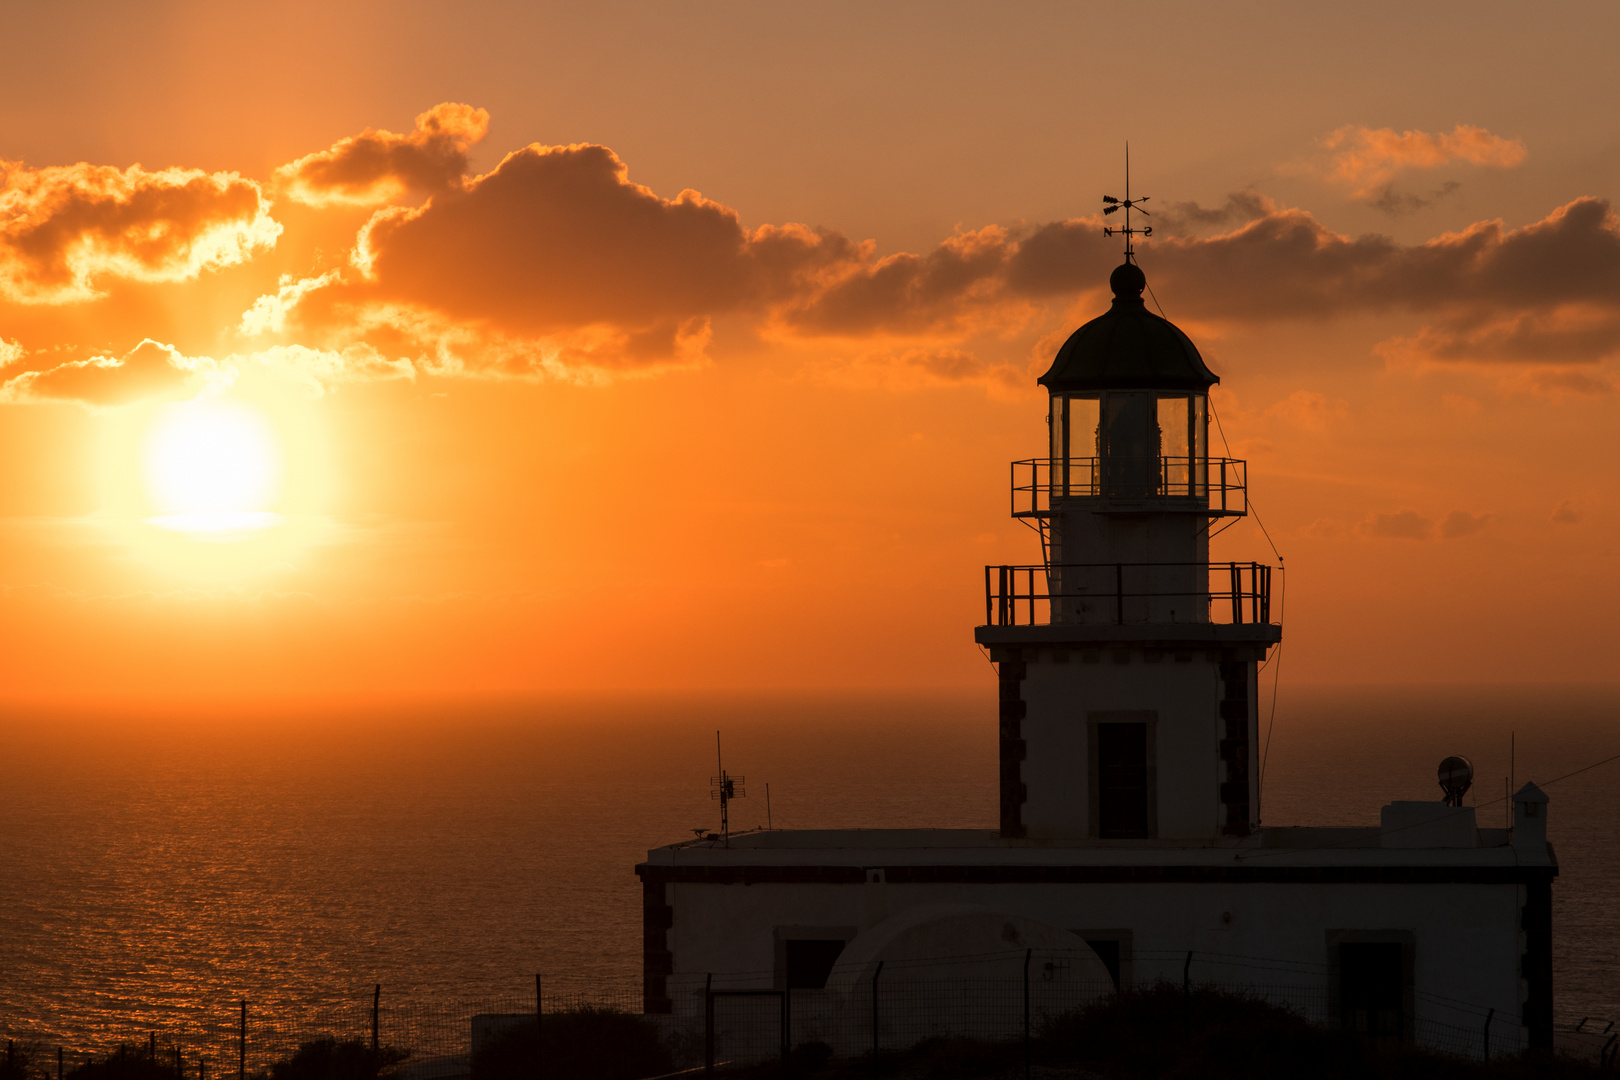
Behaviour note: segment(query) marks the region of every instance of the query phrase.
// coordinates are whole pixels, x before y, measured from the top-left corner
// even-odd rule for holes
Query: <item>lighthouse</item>
[[[1039,381],[1046,397],[1043,455],[1011,463],[1011,512],[1039,535],[1039,562],[984,567],[983,622],[972,631],[997,668],[998,797],[996,827],[765,830],[680,841],[652,849],[635,869],[642,882],[643,1007],[726,1057],[729,1038],[753,1037],[744,1012],[768,1000],[773,1046],[822,1039],[839,1055],[873,1052],[931,1035],[983,1033],[985,1017],[1006,1019],[997,1038],[1094,997],[1159,980],[1234,985],[1358,1034],[1476,1054],[1552,1044],[1552,885],[1559,868],[1547,836],[1548,798],[1532,783],[1515,792],[1505,828],[1483,825],[1465,801],[1467,762],[1452,756],[1438,770],[1444,800],[1370,802],[1361,827],[1283,826],[1259,823],[1257,669],[1281,642],[1280,576],[1264,561],[1210,561],[1210,536],[1248,513],[1246,464],[1212,454],[1210,390],[1218,381],[1187,334],[1143,304],[1148,281],[1129,253],[1110,276],[1111,305],[1068,337]]]
[[[1012,511],[1041,535],[1041,563],[986,567],[985,624],[975,632],[999,670],[1000,835],[1048,840],[1192,840],[1247,836],[1258,824],[1256,667],[1282,634],[1271,618],[1272,567],[1256,562],[1209,562],[1210,531],[1247,510],[1245,462],[1210,455],[1210,388],[1218,382],[1187,334],[1145,307],[1143,271],[1129,258],[1111,274],[1112,306],[1070,335],[1039,382],[1048,393],[1048,456],[1012,463]]]

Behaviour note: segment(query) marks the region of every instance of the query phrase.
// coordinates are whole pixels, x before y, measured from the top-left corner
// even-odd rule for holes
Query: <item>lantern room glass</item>
[[[1122,390],[1093,394],[1052,396],[1049,420],[1051,492],[1054,496],[1164,497],[1203,498],[1208,496],[1207,398],[1204,394]]]

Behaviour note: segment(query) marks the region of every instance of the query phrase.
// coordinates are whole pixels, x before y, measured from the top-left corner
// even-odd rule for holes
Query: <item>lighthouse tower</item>
[[[1071,842],[1165,840],[1194,842],[1246,836],[1257,825],[1257,665],[1281,636],[1270,615],[1270,565],[1209,561],[1209,534],[1222,518],[1246,514],[1245,463],[1209,455],[1208,391],[1218,381],[1185,333],[1144,306],[1145,275],[1129,256],[1111,275],[1112,306],[1068,338],[1039,382],[1050,393],[1048,456],[1012,463],[1013,513],[1040,532],[1043,560],[1039,565],[986,567],[986,622],[975,633],[998,667],[1000,694],[1000,834],[1006,838]]]

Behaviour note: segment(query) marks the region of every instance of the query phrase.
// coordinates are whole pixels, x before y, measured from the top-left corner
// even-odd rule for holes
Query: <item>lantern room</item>
[[[1219,380],[1206,366],[1193,342],[1172,323],[1147,311],[1141,295],[1147,282],[1140,268],[1130,261],[1114,269],[1109,282],[1115,297],[1110,310],[1071,334],[1040,382],[1050,393],[1050,456],[1044,485],[1050,498],[1205,501],[1210,493],[1208,389]],[[1218,490],[1227,487],[1226,477],[1217,476]]]

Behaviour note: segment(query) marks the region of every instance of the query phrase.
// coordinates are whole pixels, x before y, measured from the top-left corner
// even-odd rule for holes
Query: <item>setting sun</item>
[[[160,513],[148,521],[165,528],[195,534],[231,534],[258,530],[277,523],[280,518],[270,510],[278,493],[281,469],[280,454],[272,429],[260,415],[244,406],[214,401],[200,401],[171,406],[162,412],[147,437],[143,464],[149,500]]]

